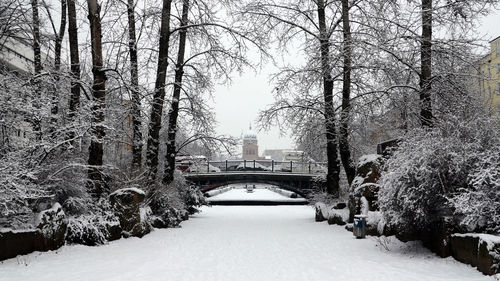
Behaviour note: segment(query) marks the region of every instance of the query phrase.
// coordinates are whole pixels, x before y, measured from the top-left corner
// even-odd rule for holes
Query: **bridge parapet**
[[[240,172],[256,172],[300,174],[326,174],[326,163],[309,161],[309,162],[282,161],[266,160],[253,160],[249,161],[245,160],[225,160],[223,161],[214,161],[194,162],[187,165],[182,163],[178,163],[177,167],[184,172],[188,174],[197,173],[195,174],[204,173],[217,173]]]

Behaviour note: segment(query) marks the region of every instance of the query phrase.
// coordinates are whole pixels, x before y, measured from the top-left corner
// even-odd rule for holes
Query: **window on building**
[[[497,66],[497,74],[500,74],[500,63],[498,63]]]
[[[496,90],[497,95],[500,95],[500,81],[497,85],[497,92]]]

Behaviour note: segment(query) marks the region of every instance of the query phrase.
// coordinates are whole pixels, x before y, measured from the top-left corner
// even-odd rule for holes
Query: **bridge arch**
[[[280,188],[294,192],[303,197],[307,198],[313,187],[312,184],[312,178],[316,175],[308,174],[273,173],[257,172],[248,172],[236,173],[232,172],[230,173],[217,173],[195,174],[189,174],[185,176],[188,181],[192,182],[204,192],[223,186],[228,185],[242,183],[259,183],[272,185],[280,187]]]

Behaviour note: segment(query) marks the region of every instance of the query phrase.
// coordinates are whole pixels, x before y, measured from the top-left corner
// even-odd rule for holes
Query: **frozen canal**
[[[383,281],[426,280],[432,281],[449,280],[457,281],[496,280],[492,277],[486,277],[471,267],[457,262],[451,258],[441,259],[415,244],[405,244],[395,241],[389,244],[390,251],[384,250],[373,237],[358,241],[342,227],[314,222],[314,210],[308,206],[218,206],[203,208],[203,212],[183,223],[182,228],[157,230],[141,239],[136,238],[122,239],[101,247],[66,246],[55,252],[35,253],[0,262],[0,280],[51,280],[170,280],[174,281],[191,280],[195,281],[278,280],[334,280],[339,281],[364,280]]]

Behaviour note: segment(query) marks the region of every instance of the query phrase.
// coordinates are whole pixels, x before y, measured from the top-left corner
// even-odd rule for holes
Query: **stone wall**
[[[451,255],[457,260],[475,267],[484,274],[489,275],[494,275],[500,272],[500,236],[495,236],[493,235],[469,233],[471,234],[457,234],[451,235],[450,242]]]
[[[52,208],[39,213],[36,224],[36,228],[21,230],[4,229],[0,230],[0,260],[3,260],[15,257],[18,255],[27,254],[36,251],[44,251],[55,250],[59,248],[64,244],[64,240],[67,227],[67,221],[60,205],[57,202]]]

